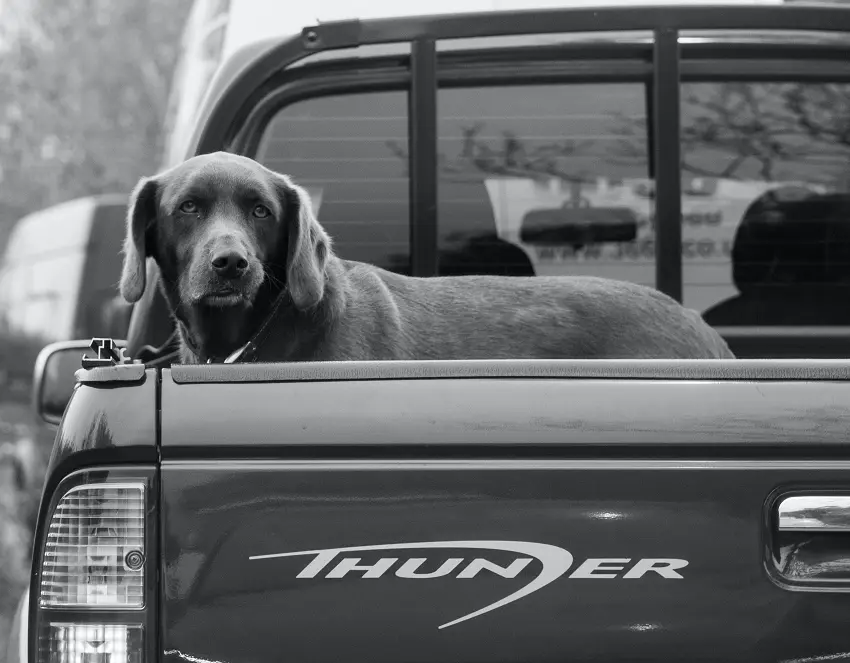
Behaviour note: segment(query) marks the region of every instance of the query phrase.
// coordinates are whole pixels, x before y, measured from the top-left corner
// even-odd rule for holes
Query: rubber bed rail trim
[[[729,360],[623,360],[591,359],[587,360],[488,360],[311,362],[195,365],[173,365],[170,370],[172,380],[179,384],[208,383],[399,380],[453,379],[508,379],[513,378],[536,379],[596,379],[629,380],[633,379],[739,381],[850,381],[850,360],[811,360],[805,359],[785,360],[763,359]]]

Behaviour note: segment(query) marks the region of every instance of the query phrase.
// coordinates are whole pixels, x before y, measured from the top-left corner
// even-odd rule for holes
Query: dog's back
[[[327,340],[330,354],[355,359],[377,358],[412,359],[567,358],[734,358],[724,340],[695,313],[654,289],[630,283],[592,277],[516,277],[476,276],[411,278],[360,263],[341,261],[347,283],[344,308]]]

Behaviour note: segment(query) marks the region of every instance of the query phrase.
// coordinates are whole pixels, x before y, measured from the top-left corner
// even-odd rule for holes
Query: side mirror
[[[57,342],[47,345],[40,352],[35,363],[33,379],[33,406],[38,417],[48,424],[58,425],[71,398],[76,385],[75,373],[82,367],[81,358],[85,355],[92,357],[92,339]],[[117,342],[117,347],[123,347],[123,342]]]

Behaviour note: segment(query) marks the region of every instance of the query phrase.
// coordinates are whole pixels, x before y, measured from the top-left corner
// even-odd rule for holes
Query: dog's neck
[[[237,312],[225,309],[199,306],[184,309],[177,317],[178,327],[184,346],[194,355],[197,363],[222,361],[237,349],[245,345],[250,334],[248,320],[252,317],[249,309]]]
[[[276,279],[267,280],[261,288],[252,306],[236,315],[223,309],[199,311],[180,306],[176,289],[161,281],[164,294],[169,303],[180,337],[181,364],[222,363],[232,355],[237,355],[236,361],[242,360],[241,353],[251,345],[256,357],[263,344],[274,346],[270,350],[276,361],[297,361],[310,357],[323,336],[345,308],[346,300],[342,267],[335,259],[327,267],[326,295],[315,309],[301,312],[294,307],[286,289],[272,286]]]
[[[203,306],[189,306],[181,303],[176,286],[161,278],[160,284],[162,292],[168,302],[180,341],[181,363],[194,363],[222,362],[230,355],[247,345],[266,324],[269,316],[276,314],[280,308],[286,306],[286,290],[279,288],[272,288],[270,280],[264,283],[253,303],[238,309]]]
[[[252,354],[263,341],[274,318],[284,310],[291,307],[287,291],[278,291],[273,298],[238,311],[205,307],[192,308],[186,315],[178,316],[178,327],[183,343],[183,361],[195,363],[224,363],[240,359],[243,354]]]

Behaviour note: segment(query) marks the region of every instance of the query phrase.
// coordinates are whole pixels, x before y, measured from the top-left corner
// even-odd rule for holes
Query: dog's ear
[[[311,201],[306,191],[283,177],[285,202],[284,209],[286,229],[288,234],[286,271],[287,277],[287,286],[294,305],[300,310],[307,310],[316,306],[324,296],[326,280],[326,266],[331,253],[331,239],[314,216]]]
[[[156,203],[157,183],[154,178],[142,178],[130,196],[126,224],[126,234],[124,244],[124,259],[119,291],[127,302],[134,303],[140,300],[144,292],[146,284],[146,260],[148,256],[146,245],[148,230],[156,220]]]

